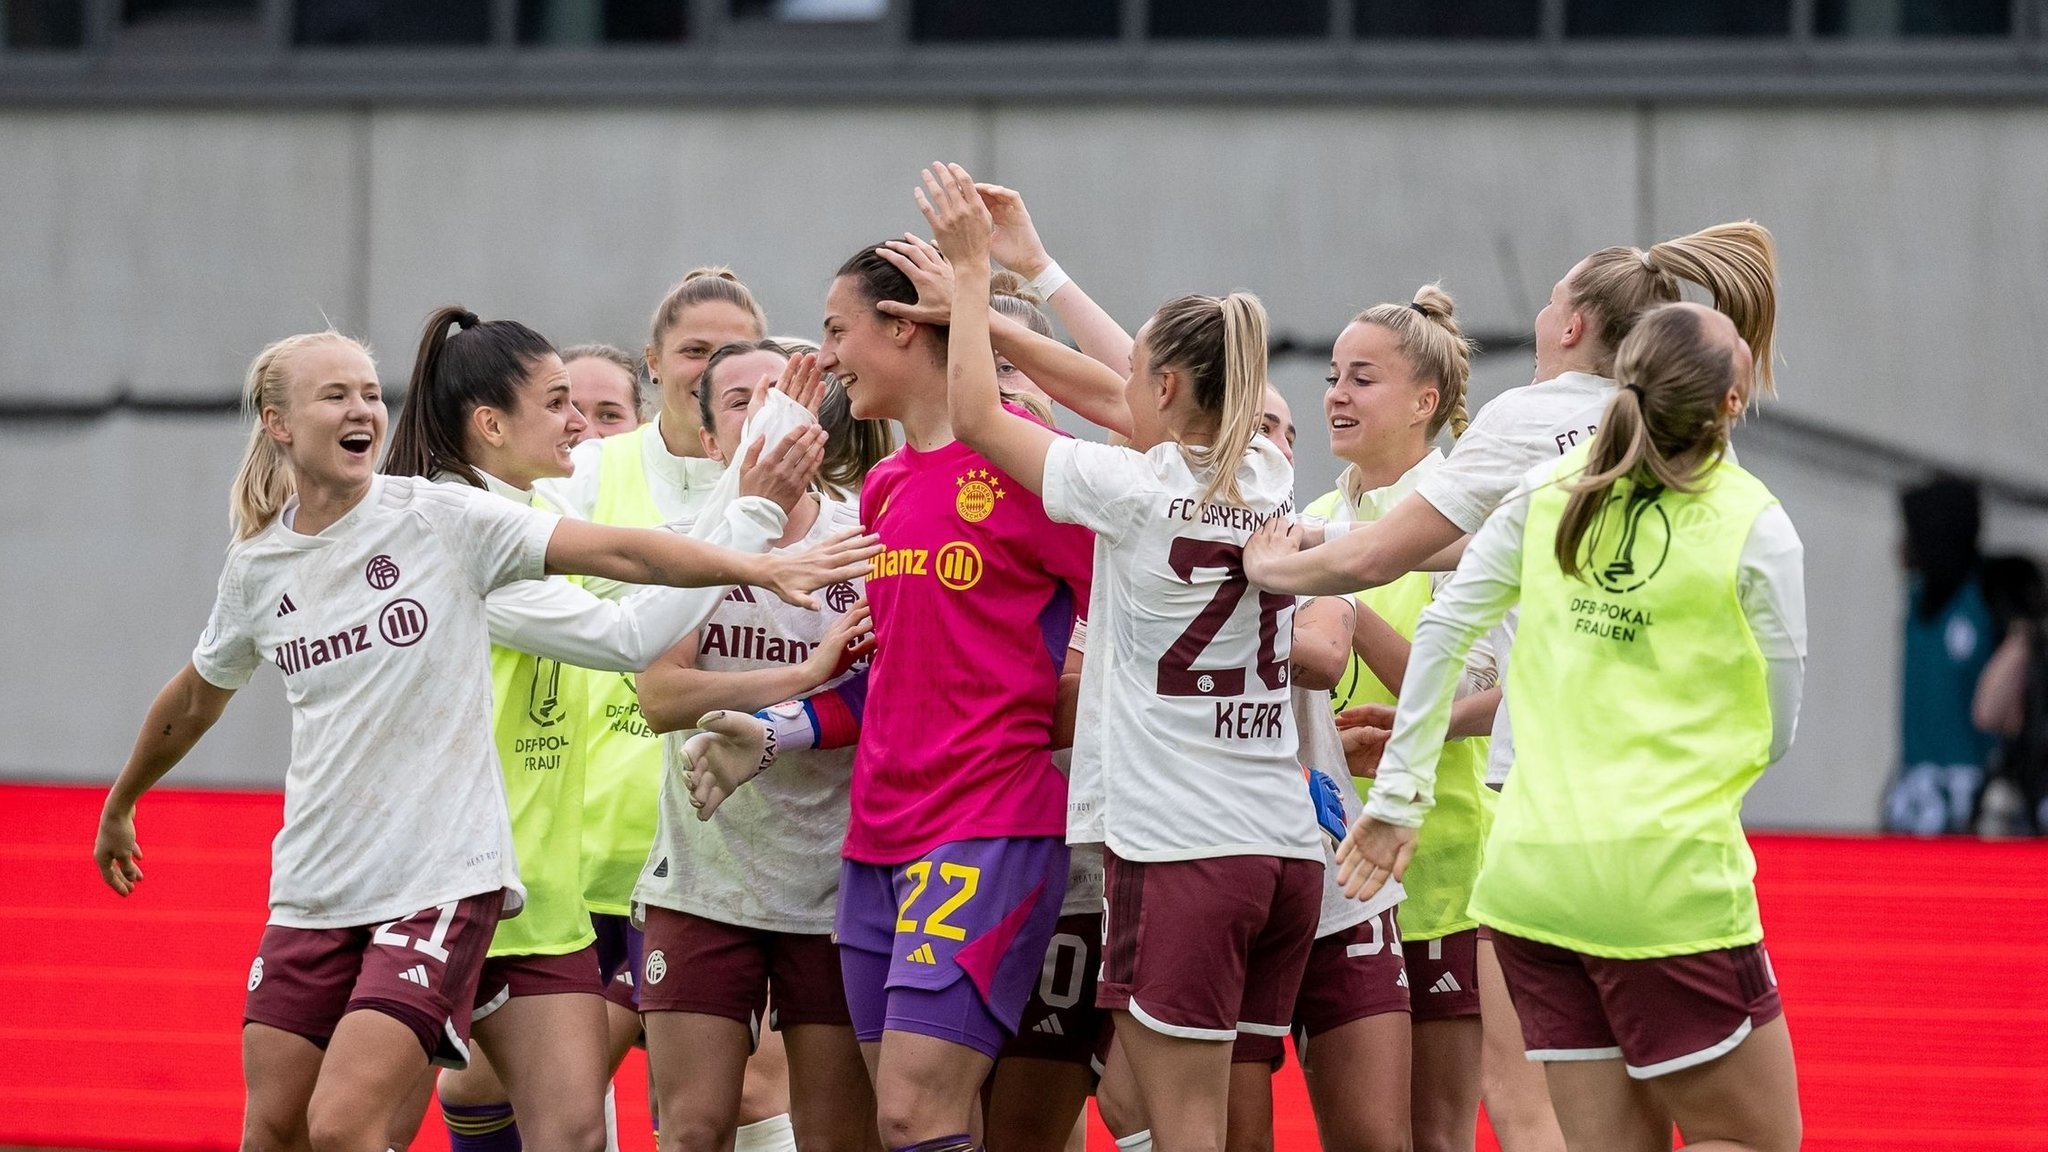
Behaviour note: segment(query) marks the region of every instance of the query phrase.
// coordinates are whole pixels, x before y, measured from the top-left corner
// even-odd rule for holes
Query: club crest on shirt
[[[1006,497],[1006,493],[997,477],[987,469],[971,469],[956,478],[956,509],[961,518],[970,523],[979,523],[993,514],[998,501]]]

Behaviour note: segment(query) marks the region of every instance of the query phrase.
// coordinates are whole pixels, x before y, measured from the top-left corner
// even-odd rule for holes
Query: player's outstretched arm
[[[1249,581],[1270,591],[1296,595],[1344,595],[1389,583],[1410,571],[1429,570],[1441,552],[1459,543],[1466,534],[1419,494],[1410,494],[1382,519],[1356,527],[1313,548],[1303,548],[1296,528],[1293,537],[1277,517],[1250,540],[1243,557]]]
[[[922,173],[923,187],[914,191],[919,206],[931,226],[940,250],[956,272],[948,342],[949,413],[954,435],[1036,494],[1043,491],[1045,458],[1057,435],[1043,426],[1008,412],[1002,407],[989,334],[989,254],[990,216],[965,169],[956,164],[936,163]]]
[[[565,518],[559,523],[548,544],[546,560],[548,573],[595,575],[631,584],[663,584],[678,587],[754,586],[770,590],[780,598],[799,607],[816,608],[808,592],[865,574],[868,559],[882,551],[877,537],[849,530],[804,551],[791,553],[747,554],[662,530],[620,528]]]
[[[139,864],[143,856],[136,839],[133,814],[141,797],[179,761],[218,720],[235,692],[210,684],[189,661],[162,689],[150,707],[131,754],[105,800],[96,837],[93,855],[105,882],[118,894],[126,897],[144,877]]]

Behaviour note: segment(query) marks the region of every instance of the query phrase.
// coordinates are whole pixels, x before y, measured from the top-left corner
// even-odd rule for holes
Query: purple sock
[[[521,1152],[522,1145],[512,1106],[508,1103],[472,1106],[443,1105],[444,1121],[449,1131],[451,1152]]]
[[[889,1152],[979,1152],[978,1146],[968,1133],[932,1138],[889,1150]]]

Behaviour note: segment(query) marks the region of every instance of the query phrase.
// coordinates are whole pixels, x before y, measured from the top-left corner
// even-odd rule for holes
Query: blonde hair
[[[990,276],[990,305],[996,312],[1020,323],[1039,335],[1052,338],[1052,329],[1042,310],[1042,298],[1030,288],[1029,281],[1014,272],[998,269]],[[1056,417],[1051,404],[1040,394],[1005,388],[999,390],[1003,401],[1023,408],[1048,426],[1056,426]]]
[[[1775,395],[1772,367],[1776,300],[1775,244],[1770,231],[1752,220],[1717,225],[1643,249],[1621,246],[1603,249],[1590,255],[1568,285],[1572,308],[1587,312],[1601,345],[1615,353],[1645,310],[1681,300],[1680,280],[1703,287],[1712,294],[1715,309],[1729,316],[1752,350],[1763,395]]]
[[[739,279],[732,268],[721,265],[694,268],[668,291],[654,312],[651,323],[650,344],[659,349],[669,331],[679,320],[684,311],[699,304],[710,302],[723,302],[747,312],[752,318],[756,339],[764,338],[768,326],[765,313],[751,292]]]
[[[279,514],[295,491],[295,481],[289,459],[264,426],[262,414],[265,409],[288,411],[293,378],[291,364],[299,352],[328,343],[346,344],[369,356],[365,345],[334,330],[288,336],[265,347],[251,363],[242,391],[242,409],[253,421],[244,455],[231,488],[230,517],[234,542],[244,541],[265,529]]]
[[[1455,439],[1470,425],[1466,404],[1474,343],[1464,336],[1454,316],[1455,300],[1435,282],[1420,287],[1408,304],[1384,303],[1366,309],[1353,318],[1352,323],[1366,323],[1385,328],[1396,336],[1400,353],[1409,363],[1418,379],[1435,388],[1439,400],[1425,433],[1433,441],[1447,425]]]
[[[1567,486],[1571,494],[1558,527],[1553,553],[1565,576],[1582,576],[1581,544],[1598,526],[1617,483],[1626,479],[1631,485],[1630,501],[1655,499],[1661,491],[1696,492],[1725,451],[1728,436],[1723,401],[1736,382],[1729,349],[1706,338],[1698,312],[1679,305],[1662,305],[1642,315],[1616,352],[1616,373],[1621,385],[1603,412],[1582,474]]]
[[[574,345],[561,350],[560,357],[565,367],[580,359],[599,359],[616,365],[627,373],[630,383],[632,403],[636,418],[644,420],[643,412],[646,400],[644,389],[644,366],[640,357],[608,344],[594,342]]]
[[[1182,446],[1191,466],[1208,465],[1212,472],[1199,500],[1243,505],[1237,474],[1239,463],[1261,426],[1267,375],[1267,314],[1256,295],[1235,291],[1224,298],[1190,294],[1166,302],[1150,319],[1146,340],[1152,372],[1171,367],[1187,375],[1196,409],[1219,419],[1212,443],[1206,451]]]

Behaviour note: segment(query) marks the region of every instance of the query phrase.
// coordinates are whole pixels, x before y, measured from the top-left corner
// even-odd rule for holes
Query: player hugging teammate
[[[236,535],[200,645],[158,698],[104,809],[94,856],[123,896],[142,880],[134,810],[266,658],[284,674],[294,733],[268,921],[247,983],[245,1148],[377,1148],[409,1142],[434,1079],[457,1149],[595,1152],[611,1144],[604,1085],[629,1045],[645,1037],[662,1152],[1048,1152],[1073,1145],[1086,1097],[1131,1152],[1265,1152],[1272,1144],[1270,1076],[1293,1034],[1325,1147],[1470,1149],[1481,1095],[1507,1150],[1668,1148],[1674,1122],[1692,1143],[1789,1150],[1800,1140],[1794,1068],[1738,817],[1741,795],[1791,741],[1805,654],[1799,540],[1771,494],[1733,461],[1728,431],[1770,379],[1776,269],[1770,234],[1747,222],[1580,260],[1536,318],[1536,380],[1464,419],[1471,352],[1439,287],[1360,312],[1337,339],[1321,412],[1344,473],[1331,493],[1296,515],[1292,414],[1267,379],[1268,316],[1251,294],[1174,296],[1130,335],[1050,258],[1018,193],[935,163],[914,195],[931,232],[857,250],[828,281],[820,345],[769,337],[765,312],[729,269],[699,269],[659,302],[644,359],[661,411],[631,427],[632,361],[616,352],[574,358],[606,375],[584,384],[532,328],[445,308],[429,319],[389,458],[376,467],[388,419],[368,352],[335,332],[280,340],[251,367],[246,396],[255,425],[234,494]],[[1109,444],[1057,431],[1051,401],[1107,431]],[[1586,607],[1642,623],[1604,636],[1573,626]],[[614,436],[597,441],[571,397],[587,385]],[[1714,306],[1677,303],[1681,280],[1706,288]]]

